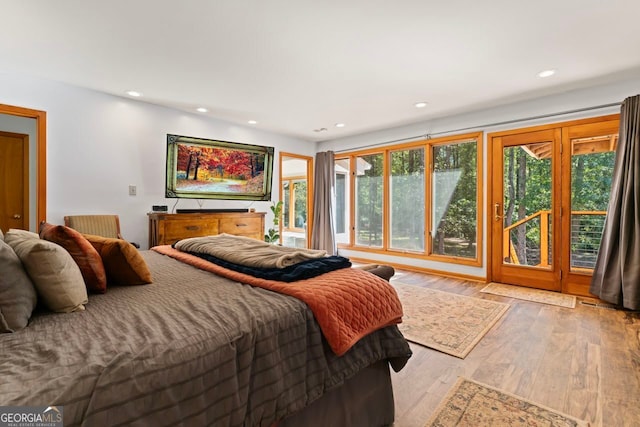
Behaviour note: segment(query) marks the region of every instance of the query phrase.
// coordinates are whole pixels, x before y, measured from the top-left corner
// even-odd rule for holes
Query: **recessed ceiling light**
[[[417,108],[423,108],[427,106],[427,102],[418,102],[413,105]]]
[[[196,110],[199,112],[204,113],[208,112],[208,109],[203,107],[198,107]]]
[[[136,97],[141,97],[142,95],[142,93],[137,91],[131,90],[130,90],[126,92],[129,96]]]
[[[545,70],[538,73],[538,77],[543,78],[549,77],[555,74],[556,71],[553,69],[548,69],[550,70]]]
[[[246,123],[253,125],[257,124],[258,122],[254,120],[250,120]]]
[[[343,123],[337,123],[336,122],[335,127],[340,128],[346,127],[345,126],[345,124]]]

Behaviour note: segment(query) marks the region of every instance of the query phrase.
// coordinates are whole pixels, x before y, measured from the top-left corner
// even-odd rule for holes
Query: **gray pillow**
[[[2,231],[0,228],[0,240],[4,241],[2,240],[4,240],[4,236]]]
[[[25,327],[29,320],[37,302],[37,297],[35,289],[20,260],[11,247],[0,238],[0,270],[2,273],[0,276],[0,333],[11,332],[15,332]]]
[[[85,284],[79,268],[69,253],[63,248],[55,243],[40,239],[37,234],[13,229],[8,231],[5,240],[13,249],[22,262],[26,271],[36,288],[38,295],[49,309],[56,312],[69,312],[83,310],[88,300]]]

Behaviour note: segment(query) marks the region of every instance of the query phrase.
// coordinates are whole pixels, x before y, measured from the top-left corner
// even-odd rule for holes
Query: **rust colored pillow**
[[[104,265],[100,255],[90,242],[79,232],[71,228],[61,225],[53,225],[42,221],[40,228],[40,238],[57,244],[63,247],[71,256],[80,269],[85,285],[89,291],[99,293],[105,293],[107,285],[107,278]]]
[[[108,284],[121,285],[136,285],[147,284],[152,282],[151,274],[145,261],[136,248],[130,243],[121,239],[107,238],[99,236],[84,234],[83,236],[90,242],[100,255],[106,271]]]

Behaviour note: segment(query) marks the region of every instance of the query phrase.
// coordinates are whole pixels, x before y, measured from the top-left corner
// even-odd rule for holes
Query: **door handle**
[[[21,219],[21,215],[19,214],[14,214],[13,217],[15,219]]]
[[[495,221],[500,221],[502,217],[499,215],[500,209],[500,205],[499,203],[495,203],[494,208],[494,215]]]

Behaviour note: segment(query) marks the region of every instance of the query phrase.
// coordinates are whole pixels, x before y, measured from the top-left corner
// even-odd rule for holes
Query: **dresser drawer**
[[[164,242],[171,244],[179,240],[192,237],[198,237],[219,234],[218,219],[205,220],[199,219],[187,220],[189,219],[179,219],[181,220],[166,221],[164,224]]]
[[[263,223],[261,218],[239,217],[237,218],[221,218],[219,224],[219,232],[224,233],[238,235],[249,235],[253,237],[255,235],[262,236],[262,225]]]
[[[229,212],[204,212],[202,213],[181,213],[177,214],[159,213],[149,213],[149,247],[160,245],[169,245],[186,238],[208,236],[223,233],[244,236],[260,240],[264,239],[264,222],[265,212],[249,212],[245,213]]]

